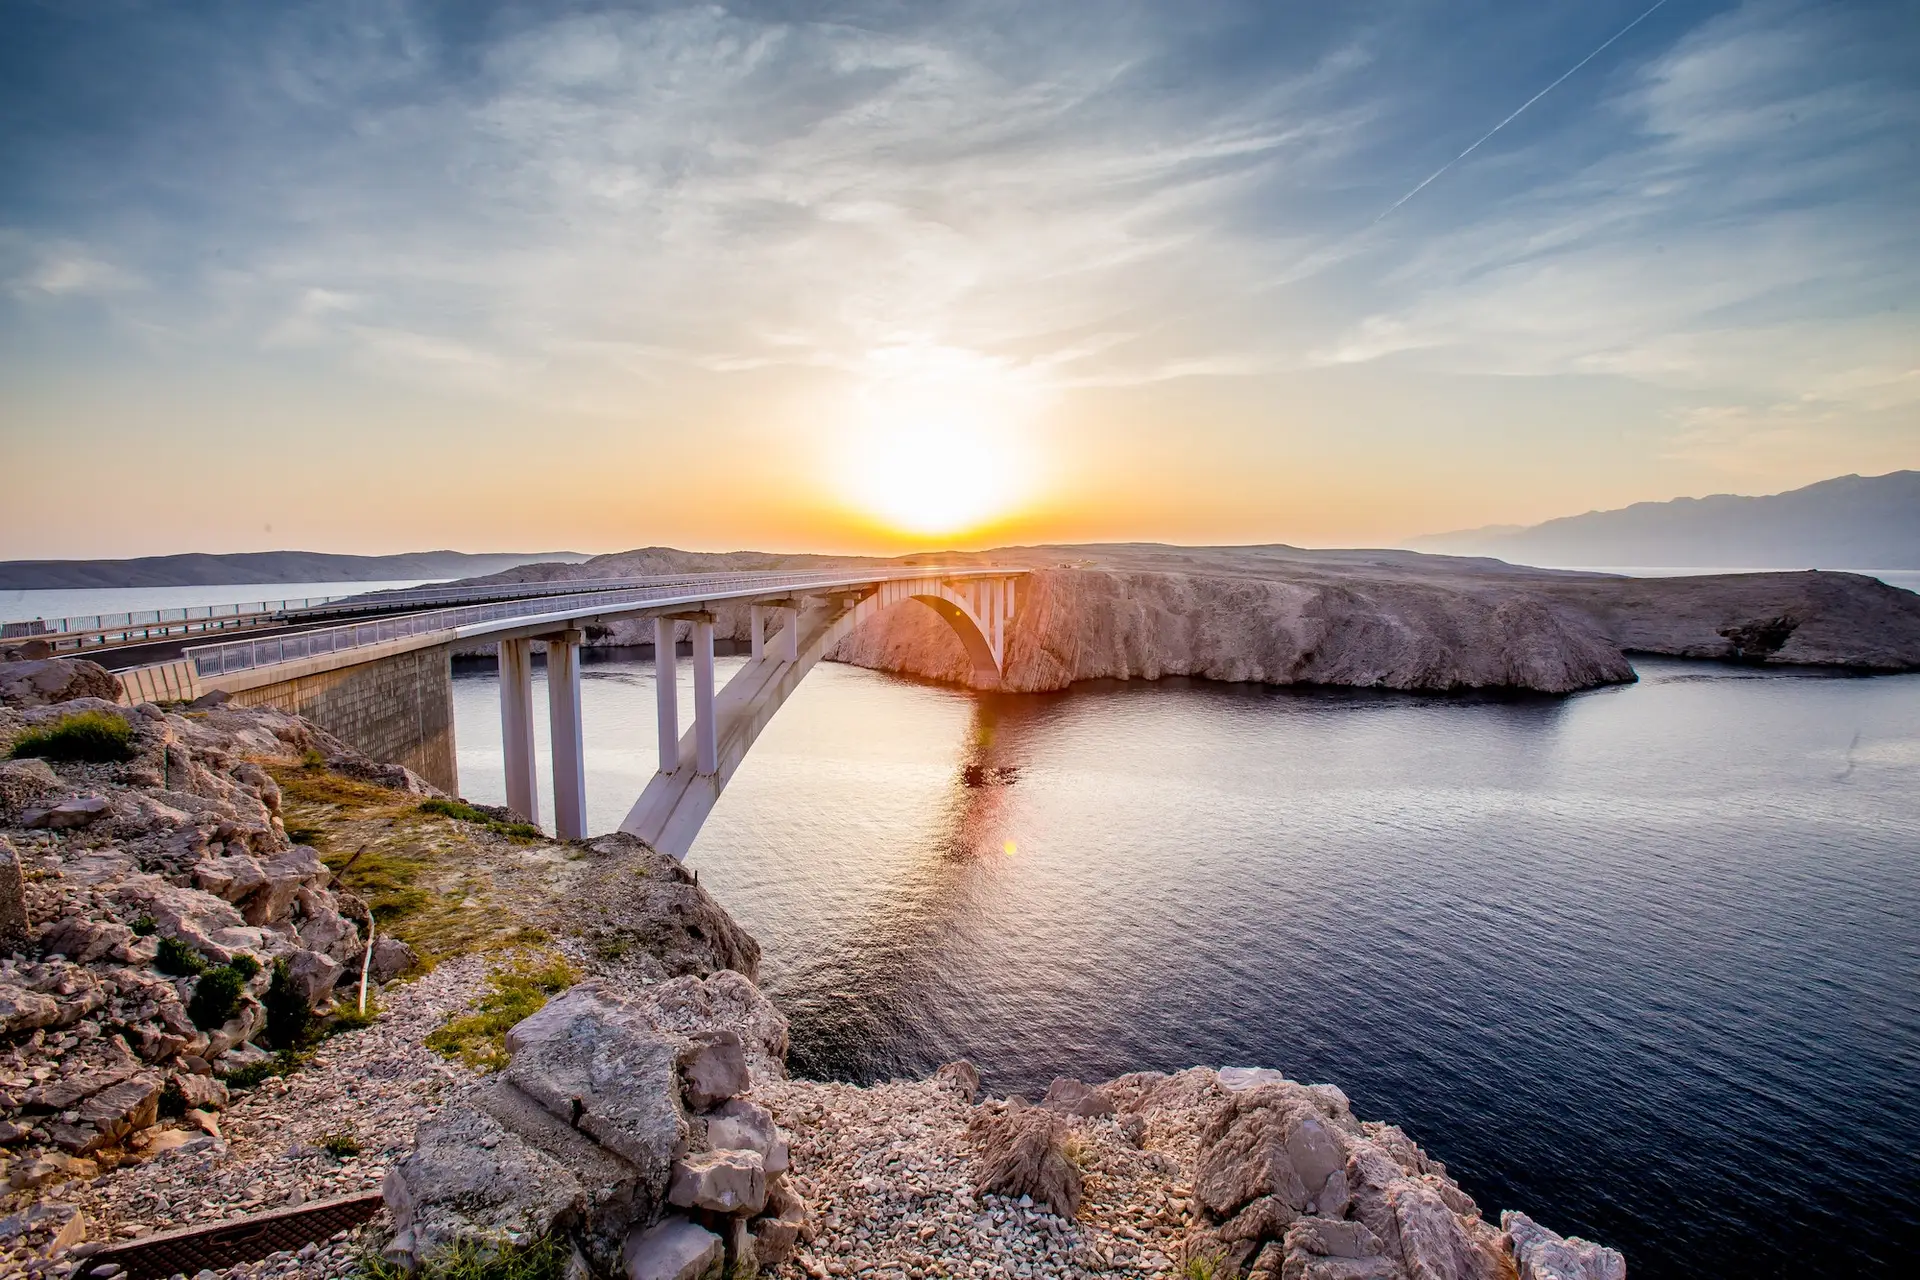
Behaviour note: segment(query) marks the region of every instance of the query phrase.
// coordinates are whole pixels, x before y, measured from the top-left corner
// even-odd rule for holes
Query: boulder
[[[59,1002],[48,996],[5,983],[0,983],[0,1035],[12,1035],[52,1025],[60,1018]]]
[[[331,998],[332,992],[343,971],[343,966],[329,956],[313,950],[300,950],[287,960],[287,980],[308,1006],[314,1008],[323,1007]]]
[[[978,1071],[971,1062],[962,1059],[944,1064],[934,1073],[933,1080],[951,1089],[967,1103],[972,1104],[978,1100],[981,1088],[981,1078]]]
[[[81,1123],[97,1130],[108,1143],[116,1143],[133,1131],[146,1128],[155,1122],[161,1090],[158,1080],[148,1076],[135,1076],[99,1091],[82,1103],[78,1110]]]
[[[389,937],[377,937],[374,944],[370,972],[373,981],[385,983],[410,971],[418,965],[418,957],[410,946],[397,938]]]
[[[647,1183],[663,1192],[676,1156],[686,1148],[689,1127],[681,1109],[675,1070],[680,1044],[639,1023],[597,991],[575,989],[555,998],[542,1010],[511,1030],[507,1079],[551,1112],[632,1164]]]
[[[298,934],[305,947],[343,963],[351,959],[357,960],[364,954],[364,947],[358,927],[329,904],[320,900],[321,894],[302,888],[299,896],[307,916],[298,927]]]
[[[411,1269],[462,1243],[488,1251],[549,1233],[559,1222],[583,1212],[590,1194],[561,1163],[503,1127],[491,1116],[473,1107],[451,1106],[418,1128],[413,1152],[388,1170],[382,1185],[383,1197],[397,1228],[388,1256]]]
[[[34,936],[25,895],[25,882],[17,851],[4,836],[0,836],[0,955],[25,951]]]
[[[636,1230],[626,1242],[622,1260],[626,1280],[717,1280],[723,1265],[724,1251],[722,1237],[684,1218],[673,1217],[645,1230]]]
[[[265,883],[251,893],[240,906],[248,925],[262,926],[283,920],[300,890],[306,887],[323,888],[331,876],[312,848],[297,845],[262,867]]]
[[[592,1261],[603,1273],[616,1269],[625,1240],[632,1227],[654,1221],[660,1208],[659,1190],[629,1164],[556,1116],[508,1081],[496,1080],[472,1096],[471,1105],[488,1114],[506,1130],[563,1166],[589,1193],[583,1216],[573,1224],[575,1237]]]
[[[996,1193],[1015,1197],[1025,1195],[1049,1204],[1055,1214],[1070,1218],[1076,1215],[1083,1194],[1079,1169],[1065,1157],[1062,1147],[1067,1125],[1057,1113],[1013,1102],[999,1108],[982,1110],[969,1123],[967,1132],[977,1148],[979,1171],[975,1186],[976,1194]]]
[[[696,1111],[704,1111],[718,1103],[746,1091],[751,1085],[741,1037],[732,1029],[693,1032],[679,1058],[681,1085],[687,1105]]]
[[[111,812],[111,805],[105,798],[95,795],[66,800],[45,808],[29,809],[21,815],[20,824],[24,828],[62,830],[84,827]]]
[[[721,1214],[757,1215],[766,1204],[766,1173],[760,1153],[750,1150],[724,1149],[690,1155],[675,1164],[668,1194],[669,1202],[682,1208],[699,1209]]]
[[[194,887],[232,903],[238,903],[265,886],[268,878],[259,863],[246,855],[232,855],[205,859],[195,864],[192,873]]]
[[[173,1075],[171,1083],[186,1108],[208,1111],[225,1110],[230,1100],[228,1088],[224,1083],[208,1074],[184,1071]]]
[[[0,813],[17,814],[59,791],[63,784],[46,761],[38,758],[0,761]]]
[[[90,963],[106,955],[116,947],[131,941],[134,935],[130,927],[113,922],[75,915],[52,924],[42,933],[39,941],[43,955],[59,954],[76,963]]]
[[[38,660],[0,663],[0,705],[26,708],[51,705],[81,698],[98,698],[110,702],[117,702],[122,692],[120,682],[101,665],[85,659],[50,657]]]
[[[766,1172],[770,1177],[785,1172],[789,1165],[789,1145],[767,1108],[741,1098],[734,1098],[717,1108],[707,1119],[708,1146],[715,1150],[732,1149],[753,1151],[761,1156]]]
[[[1501,1226],[1509,1240],[1520,1280],[1626,1280],[1625,1258],[1618,1252],[1576,1237],[1563,1238],[1534,1222],[1523,1213],[1509,1211],[1501,1214]]]
[[[1114,1114],[1114,1104],[1096,1089],[1078,1080],[1058,1076],[1051,1083],[1040,1105],[1061,1115],[1079,1117],[1093,1117]]]
[[[1344,1168],[1348,1135],[1325,1111],[1325,1103],[1298,1084],[1288,1082],[1263,1084],[1231,1093],[1201,1135],[1194,1184],[1195,1199],[1211,1214],[1223,1220],[1257,1197],[1277,1195],[1298,1212],[1317,1212],[1327,1191],[1344,1202],[1347,1187],[1344,1174],[1330,1187],[1334,1174]]]

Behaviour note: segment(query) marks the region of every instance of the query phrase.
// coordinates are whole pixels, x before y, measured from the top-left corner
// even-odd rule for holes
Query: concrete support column
[[[990,642],[996,658],[1004,666],[1004,613],[1002,601],[1005,588],[1005,580],[996,579],[988,583],[989,632]]]
[[[764,644],[765,610],[758,604],[749,607],[749,623],[751,654],[752,659],[757,661],[764,657]]]
[[[527,639],[511,639],[498,642],[501,718],[507,806],[537,825],[540,819],[533,722],[531,641]]]
[[[547,639],[549,707],[552,751],[556,834],[562,839],[582,839],[586,833],[583,726],[581,711],[580,646],[585,634],[574,629]]]
[[[798,633],[800,618],[800,611],[798,607],[790,607],[781,610],[784,626],[782,631],[779,656],[782,661],[788,663],[798,662]]]
[[[713,622],[710,615],[692,622],[695,708],[696,765],[698,774],[712,775],[718,772]]]
[[[660,617],[655,619],[655,664],[658,731],[659,771],[670,774],[677,769],[679,745],[676,647],[674,637],[676,624],[673,618]]]

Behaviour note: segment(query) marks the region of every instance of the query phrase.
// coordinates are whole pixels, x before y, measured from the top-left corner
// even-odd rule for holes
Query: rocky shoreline
[[[753,985],[759,949],[679,864],[623,836],[563,844],[532,834],[509,814],[459,805],[400,769],[368,761],[302,721],[268,710],[125,707],[70,693],[98,687],[96,674],[72,663],[64,686],[41,678],[24,706],[0,707],[0,755],[88,723],[124,748],[119,759],[14,758],[0,764],[0,921],[14,930],[0,952],[1,1256],[10,1275],[83,1275],[106,1244],[378,1186],[389,1209],[363,1228],[218,1273],[228,1277],[384,1276],[403,1266],[431,1276],[453,1256],[551,1256],[548,1274],[662,1280],[759,1273],[782,1277],[1097,1277],[1612,1280],[1626,1273],[1618,1253],[1547,1232],[1516,1212],[1492,1220],[1398,1128],[1356,1118],[1337,1087],[1294,1083],[1272,1070],[1198,1068],[1091,1084],[1061,1079],[1039,1100],[981,1098],[973,1069],[952,1063],[930,1079],[861,1086],[787,1078],[785,1019]],[[357,988],[366,963],[373,1014],[359,1018]]]

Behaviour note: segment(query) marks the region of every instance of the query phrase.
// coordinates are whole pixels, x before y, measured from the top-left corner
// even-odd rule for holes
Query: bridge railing
[[[578,579],[522,583],[499,583],[459,586],[407,588],[334,598],[299,612],[308,617],[351,611],[357,612],[373,609],[392,609],[504,599],[521,599],[682,585],[692,586],[719,578],[741,575],[682,573],[609,578]],[[849,571],[842,569],[817,571],[842,578]]]
[[[859,575],[844,572],[686,575],[625,589],[580,591],[448,608],[358,622],[277,637],[190,647],[185,651],[197,677],[203,679],[423,635],[480,625],[489,622],[572,613],[583,615],[652,604],[694,604],[706,599],[768,594],[777,591],[856,587],[890,580],[932,577],[1000,577],[1020,569],[928,566]]]
[[[161,628],[176,632],[221,627],[241,618],[267,616],[319,607],[348,597],[324,596],[268,601],[225,604],[17,621],[0,622],[0,638],[102,637],[102,642],[118,635]]]

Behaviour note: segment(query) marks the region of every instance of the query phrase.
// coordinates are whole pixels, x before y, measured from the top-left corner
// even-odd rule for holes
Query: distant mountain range
[[[474,554],[444,550],[380,556],[362,556],[298,551],[222,554],[186,554],[119,560],[29,560],[0,562],[0,589],[23,590],[378,581],[459,578],[496,573],[523,564],[547,561],[582,562],[588,555],[570,552]]]
[[[1546,566],[1819,569],[1920,569],[1920,471],[1906,470],[1873,477],[1843,476],[1780,494],[1757,497],[1722,495],[1635,504],[1626,508],[1555,519],[1531,527],[1495,526],[1413,538],[1404,545],[1417,551],[1498,558],[1510,562]]]

